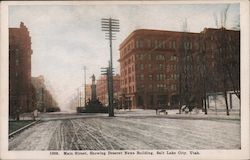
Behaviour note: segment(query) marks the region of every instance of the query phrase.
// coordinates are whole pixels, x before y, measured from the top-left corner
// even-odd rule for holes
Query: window
[[[135,43],[136,48],[139,48],[140,46],[140,40],[136,40],[136,45]]]
[[[139,57],[140,60],[143,60],[144,56],[144,54],[140,54]]]
[[[164,41],[160,40],[158,42],[159,49],[160,47],[162,50],[163,46],[163,42]]]
[[[177,80],[178,75],[176,74],[173,75],[174,80]]]
[[[158,48],[158,40],[155,40],[154,42],[155,48]]]
[[[152,47],[151,46],[151,42],[152,44],[151,40],[148,40],[147,43],[148,48]]]
[[[149,84],[149,88],[148,86],[149,90],[153,90],[153,85],[151,84]]]
[[[149,80],[153,80],[153,75],[151,74],[148,75]]]
[[[152,67],[152,65],[150,64],[148,64],[148,68],[151,69]]]
[[[157,80],[160,81],[165,80],[166,77],[165,74],[157,74],[156,77]]]
[[[173,70],[173,65],[171,63],[170,68],[170,70]]]
[[[172,49],[172,41],[169,41],[169,49]]]
[[[144,70],[144,65],[142,64],[140,64],[140,69],[143,70]]]
[[[165,60],[165,57],[162,55],[157,55],[156,58],[156,60]]]
[[[136,49],[137,48],[143,48],[143,41],[139,39],[138,38],[135,42]]]
[[[170,70],[170,66],[169,63],[166,67],[167,72],[171,71]]]
[[[144,75],[142,73],[140,76],[140,80],[144,80]]]
[[[176,49],[176,42],[174,40],[172,44],[173,44],[173,49]]]
[[[159,64],[159,70],[163,70],[164,69],[164,65],[163,64]]]
[[[144,87],[146,87],[142,84],[138,86],[138,90],[140,91],[144,90]]]
[[[142,84],[140,86],[141,89],[144,89],[145,86]]]
[[[177,70],[177,65],[174,65],[174,70]]]
[[[151,60],[152,56],[151,58],[151,54],[148,55],[148,60]]]
[[[189,50],[193,49],[192,48],[192,42],[184,42],[184,49]]]
[[[177,90],[177,86],[175,85],[173,85],[174,92],[175,91]]]
[[[163,91],[165,86],[164,84],[157,84],[157,87],[158,91]]]
[[[164,50],[166,48],[166,44],[164,39],[162,42],[162,46]]]
[[[176,41],[174,40],[170,41],[169,42],[169,49],[176,49]]]
[[[172,55],[170,58],[171,61],[177,61],[177,57]]]
[[[16,59],[16,66],[20,65],[19,64],[19,59]]]

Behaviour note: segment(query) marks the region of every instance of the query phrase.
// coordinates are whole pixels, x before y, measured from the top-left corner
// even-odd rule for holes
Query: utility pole
[[[83,70],[84,68],[84,105],[86,108],[86,66],[84,66]]]
[[[77,88],[77,105],[79,108],[79,88]]]
[[[113,70],[112,52],[112,40],[115,40],[115,32],[119,32],[119,20],[110,18],[103,18],[101,19],[102,31],[106,32],[105,33],[105,39],[109,40],[110,54],[110,58],[109,69],[108,76],[109,84],[108,88],[110,89],[110,93],[109,98],[110,96],[109,109],[109,117],[113,117],[114,115],[113,95],[113,74],[112,76]]]
[[[79,97],[80,96],[79,104],[80,102],[79,106],[81,107],[82,96],[81,87],[80,88],[79,95],[80,93]]]

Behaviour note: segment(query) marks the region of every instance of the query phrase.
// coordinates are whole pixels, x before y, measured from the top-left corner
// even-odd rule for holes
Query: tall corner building
[[[230,50],[235,53],[225,57],[236,57],[236,61],[223,60],[223,64],[227,64],[232,63],[237,64],[234,68],[239,69],[239,31],[226,30],[220,29],[209,29],[205,28],[201,33],[181,32],[141,29],[133,31],[120,45],[120,57],[121,89],[121,93],[126,101],[128,107],[133,108],[153,109],[160,105],[169,106],[172,108],[178,108],[180,101],[180,99],[187,102],[193,97],[187,94],[195,95],[197,102],[201,104],[202,98],[202,79],[200,68],[206,63],[206,73],[203,72],[202,74],[206,74],[207,79],[207,92],[218,92],[222,90],[218,85],[212,88],[210,84],[217,82],[221,87],[221,81],[217,81],[214,79],[221,79],[222,75],[221,70],[214,66],[221,66],[217,55],[224,55],[221,53],[230,53]],[[221,45],[222,43],[219,37],[222,33],[224,41],[228,42],[227,44]],[[217,75],[212,77],[208,73],[213,73]],[[227,90],[231,90],[229,86],[226,86]],[[212,79],[208,81],[209,76]],[[208,62],[203,62],[204,59]]]

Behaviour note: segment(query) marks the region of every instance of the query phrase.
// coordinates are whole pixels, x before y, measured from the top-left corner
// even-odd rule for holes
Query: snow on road
[[[240,149],[240,121],[221,121],[199,120],[194,120],[170,119],[159,117],[141,117],[119,117],[111,118],[107,117],[91,118],[69,119],[45,121],[29,128],[13,138],[9,140],[9,149],[12,150],[113,150],[156,149]]]
[[[9,141],[9,146],[10,150],[124,150],[132,150],[136,149],[140,150],[153,149],[234,149],[240,149],[240,121],[224,120],[225,121],[215,120],[217,121],[205,120],[171,119],[161,117],[150,117],[144,116],[130,117],[122,116],[120,117],[104,117],[69,119],[46,121],[36,125],[26,130]]]

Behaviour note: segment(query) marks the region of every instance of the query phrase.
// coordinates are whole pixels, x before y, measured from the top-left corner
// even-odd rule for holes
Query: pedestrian
[[[38,117],[38,112],[36,108],[33,112],[33,120],[36,120],[37,115]]]
[[[156,106],[156,114],[158,114],[158,110],[160,106],[160,102],[158,102],[158,104]]]

